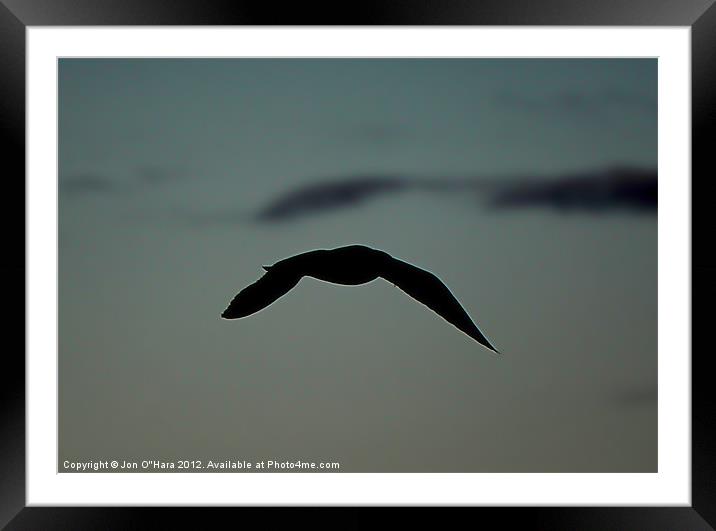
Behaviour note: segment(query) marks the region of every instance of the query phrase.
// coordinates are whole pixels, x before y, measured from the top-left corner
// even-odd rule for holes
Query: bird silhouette
[[[314,250],[284,259],[271,266],[263,266],[266,272],[261,278],[238,293],[220,316],[225,319],[236,319],[251,315],[268,306],[296,286],[302,277],[306,276],[337,284],[348,285],[358,285],[367,283],[381,277],[390,282],[418,301],[431,309],[450,323],[485,347],[497,353],[496,349],[480,331],[463,308],[444,283],[432,273],[395,258],[382,251],[359,245],[352,245],[329,250]]]

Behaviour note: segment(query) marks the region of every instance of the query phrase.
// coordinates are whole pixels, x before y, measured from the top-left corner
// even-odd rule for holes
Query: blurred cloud
[[[563,211],[572,210],[599,212],[617,210],[656,212],[658,201],[658,180],[656,171],[644,169],[615,169],[581,176],[568,176],[536,181],[528,180],[507,186],[493,195],[491,205],[496,208],[505,209],[536,207],[546,207]]]
[[[157,184],[170,181],[176,178],[176,175],[164,170],[157,168],[139,168],[137,171],[137,178],[142,182],[148,184]]]
[[[276,222],[355,206],[379,196],[403,191],[410,187],[410,183],[404,179],[396,177],[367,176],[369,177],[355,177],[339,180],[320,182],[301,187],[277,198],[261,209],[256,216],[256,220],[260,222]]]
[[[251,215],[234,209],[227,209],[210,212],[203,212],[182,208],[173,208],[170,214],[171,218],[178,224],[185,227],[192,228],[223,227],[230,227],[242,224],[250,223],[255,220]]]
[[[461,198],[468,194],[483,200],[483,205],[492,210],[510,210],[532,208],[540,208],[564,212],[598,213],[616,211],[640,213],[655,213],[658,205],[658,182],[656,170],[641,168],[611,168],[602,170],[555,175],[504,177],[419,177],[372,175],[329,178],[303,185],[279,195],[254,212],[240,211],[234,208],[210,211],[175,211],[173,216],[188,226],[232,226],[245,223],[277,224],[357,207],[377,199],[412,192]],[[115,181],[93,174],[84,174],[60,179],[60,191],[67,196],[113,195],[149,186],[170,186],[185,176],[179,171],[146,166],[135,171],[131,180]]]
[[[182,179],[186,177],[185,173],[180,170],[153,166],[136,168],[136,176],[140,182],[150,185],[170,183]]]
[[[403,126],[393,123],[371,122],[357,124],[346,132],[346,139],[351,142],[375,147],[377,146],[382,147],[396,143],[410,135],[410,130]]]
[[[615,402],[623,406],[639,406],[656,404],[658,399],[658,387],[654,385],[646,386],[635,387],[631,389],[625,389],[615,395]]]
[[[610,89],[597,92],[589,92],[573,90],[564,90],[557,92],[543,95],[508,91],[497,93],[494,98],[498,104],[523,111],[544,112],[552,113],[559,112],[595,115],[610,109],[636,109],[644,112],[657,113],[657,102],[655,98],[631,92]]]
[[[263,223],[277,223],[354,207],[380,197],[410,191],[463,194],[467,192],[486,195],[488,206],[498,209],[509,209],[535,207],[545,207],[563,210],[600,211],[619,209],[630,211],[657,211],[657,174],[655,170],[623,168],[556,176],[505,178],[434,178],[410,179],[403,177],[383,177],[371,176],[332,179],[302,186],[277,197],[257,212],[254,220]],[[236,216],[227,212],[217,217],[216,221],[223,219],[230,222],[237,220]]]
[[[105,195],[114,195],[118,190],[117,184],[107,179],[94,174],[81,174],[67,177],[59,180],[59,192],[66,196]]]
[[[149,186],[169,185],[187,176],[180,170],[155,166],[139,167],[129,174],[127,178],[120,180],[112,179],[102,175],[102,172],[85,173],[67,176],[59,179],[59,189],[62,194],[69,197],[92,196],[112,196]]]

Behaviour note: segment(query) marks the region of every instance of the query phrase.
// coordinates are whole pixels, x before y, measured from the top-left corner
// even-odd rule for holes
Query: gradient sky
[[[657,225],[654,213],[559,213],[537,210],[488,211],[472,194],[388,196],[361,206],[274,226],[250,221],[257,209],[289,190],[305,184],[360,175],[399,175],[405,178],[532,175],[542,177],[627,165],[654,168],[657,162],[657,60],[573,60],[435,59],[431,60],[225,59],[60,59],[59,74],[59,459],[223,459],[338,461],[345,472],[656,472],[657,464]],[[262,275],[261,266],[303,251],[355,243],[376,247],[438,274],[504,356],[494,355],[385,281],[349,288],[305,278],[290,294],[251,318],[226,322],[218,317],[236,292]],[[237,213],[210,224],[196,221],[226,211]]]

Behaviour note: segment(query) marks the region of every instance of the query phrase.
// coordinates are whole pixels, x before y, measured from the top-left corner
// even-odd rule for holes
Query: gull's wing
[[[299,282],[301,275],[297,275],[283,267],[270,267],[261,278],[238,293],[221,316],[226,319],[234,319],[244,317],[253,314],[266,307],[288,292]]]
[[[384,270],[380,276],[394,284],[406,293],[435,312],[479,343],[497,353],[498,352],[476,326],[463,308],[444,283],[432,273],[397,259],[392,258],[386,262]]]

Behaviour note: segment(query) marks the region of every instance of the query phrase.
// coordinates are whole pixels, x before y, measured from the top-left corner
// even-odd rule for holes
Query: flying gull
[[[266,272],[260,279],[239,292],[220,316],[226,319],[236,319],[251,315],[268,306],[296,286],[302,277],[307,276],[332,283],[346,285],[358,285],[367,283],[381,277],[390,282],[421,303],[427,306],[450,323],[488,349],[498,352],[481,332],[444,283],[432,273],[395,258],[382,251],[359,245],[352,245],[329,250],[314,250],[284,259],[271,266],[263,266]]]

